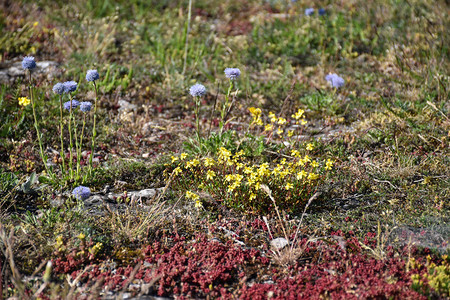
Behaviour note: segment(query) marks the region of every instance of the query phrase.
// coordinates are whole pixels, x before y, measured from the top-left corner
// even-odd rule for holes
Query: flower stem
[[[63,122],[63,110],[62,95],[59,95],[60,105],[60,139],[61,145],[60,154],[62,161],[62,163],[61,168],[63,176],[65,173],[65,161],[63,137],[63,129],[64,131]]]
[[[92,174],[93,164],[93,158],[95,146],[95,139],[97,135],[96,128],[96,120],[97,104],[98,92],[96,83],[93,81],[94,88],[95,94],[94,110],[93,123],[92,141],[91,146],[91,152],[89,160],[89,173]]]
[[[196,126],[197,138],[200,143],[200,134],[199,117],[199,113],[200,99],[199,97],[195,97],[195,110]]]
[[[220,132],[221,134],[223,132],[223,128],[225,123],[225,115],[226,109],[228,105],[229,99],[231,92],[231,91],[233,87],[233,82],[234,81],[230,80],[230,84],[227,93],[225,97],[225,102],[222,107],[221,114],[220,128]]]
[[[43,149],[41,138],[38,126],[37,118],[36,114],[34,97],[33,92],[31,76],[31,71],[29,71],[29,90],[33,113],[34,120],[34,124],[36,131],[38,139],[38,141],[40,149],[40,153],[41,159],[43,163],[47,173],[51,176],[52,176],[52,172],[51,171],[47,165],[47,160],[45,155]]]
[[[70,141],[69,142],[69,167],[70,179],[73,179],[73,155],[72,151],[73,145],[73,139],[71,126],[72,122],[72,97],[69,93],[70,102],[69,117],[68,131],[69,129],[69,137]]]
[[[81,162],[81,153],[83,141],[84,132],[86,121],[86,113],[84,113],[83,120],[82,129],[80,138],[80,142],[78,146],[78,150],[77,155],[78,161],[77,170],[79,170]],[[79,179],[79,174],[77,174],[77,175]]]

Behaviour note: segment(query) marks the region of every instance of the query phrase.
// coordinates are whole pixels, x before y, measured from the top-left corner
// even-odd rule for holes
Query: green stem
[[[69,115],[69,122],[68,126],[69,134],[69,169],[70,179],[73,179],[73,154],[72,150],[73,146],[73,139],[71,126],[72,122],[72,97],[69,93],[70,102]]]
[[[197,139],[200,143],[200,134],[199,117],[199,113],[200,99],[199,97],[195,97],[195,113],[196,123]]]
[[[231,92],[231,91],[233,87],[233,82],[234,81],[230,80],[230,85],[228,89],[227,93],[225,97],[225,102],[222,107],[221,114],[220,129],[220,133],[224,132],[223,131],[223,127],[225,123],[225,116],[226,108],[228,105],[229,99]]]
[[[41,159],[43,163],[47,173],[50,176],[52,176],[52,172],[50,170],[47,165],[47,158],[44,154],[41,138],[38,126],[37,118],[35,108],[35,104],[33,92],[31,77],[31,71],[29,71],[29,90],[33,113],[34,120],[34,124],[36,131],[38,139],[38,141],[40,149],[40,153]]]
[[[77,180],[79,178],[80,168],[80,158],[78,150],[79,149],[78,134],[77,128],[78,130],[77,122],[76,118],[73,118],[74,131],[75,141],[75,149],[77,158],[76,169],[76,176]]]
[[[63,177],[65,173],[65,157],[64,152],[63,133],[64,128],[63,125],[63,110],[62,95],[59,95],[60,105],[60,139],[61,145],[60,154],[62,161],[62,162],[61,168],[62,172]]]
[[[92,143],[91,144],[91,152],[89,160],[89,173],[92,174],[93,164],[93,158],[95,146],[95,139],[97,135],[96,128],[96,122],[97,102],[98,94],[97,87],[95,81],[93,81],[94,88],[95,92],[94,112],[93,121]]]
[[[81,153],[83,141],[84,132],[86,121],[86,113],[84,113],[83,120],[81,135],[80,139],[80,143],[79,143],[77,156],[79,159],[80,160],[78,166],[76,167],[80,167],[81,159]],[[79,178],[79,175],[78,176]]]

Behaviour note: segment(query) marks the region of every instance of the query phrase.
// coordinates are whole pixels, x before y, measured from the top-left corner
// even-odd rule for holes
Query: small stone
[[[85,206],[96,206],[101,205],[103,201],[103,197],[99,195],[93,195],[84,201]]]
[[[131,103],[125,100],[122,99],[118,101],[119,107],[120,105],[119,111],[122,111],[133,110],[137,109],[137,105]]]
[[[154,189],[146,189],[139,191],[136,195],[137,197],[148,198],[153,198],[155,196],[156,192],[156,190]]]
[[[287,240],[284,238],[275,238],[277,239],[273,239],[270,243],[270,245],[278,250],[280,250],[282,249],[289,244],[288,240]]]

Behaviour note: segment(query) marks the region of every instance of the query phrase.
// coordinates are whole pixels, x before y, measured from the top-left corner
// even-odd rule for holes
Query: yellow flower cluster
[[[24,107],[29,105],[31,103],[30,99],[29,99],[26,97],[19,97],[18,100],[18,102],[20,106],[24,106]]]
[[[260,126],[263,125],[263,120],[262,122],[261,116],[262,112],[260,108],[251,107],[247,110],[249,110],[252,116],[252,120],[251,124],[255,124]]]
[[[172,174],[180,177],[174,183],[184,190],[194,187],[199,190],[203,190],[214,197],[219,197],[229,205],[241,208],[254,208],[263,207],[267,201],[267,195],[261,189],[261,185],[267,185],[273,192],[274,198],[279,199],[288,207],[300,203],[309,197],[311,192],[315,190],[320,182],[326,178],[328,172],[333,168],[334,162],[330,159],[324,159],[314,156],[315,142],[303,144],[300,148],[291,143],[290,156],[286,155],[279,159],[269,162],[255,163],[248,159],[243,150],[239,150],[234,153],[225,147],[220,147],[217,152],[217,157],[190,157],[185,153],[181,153],[178,157],[172,156],[171,161],[175,164]],[[272,111],[268,115],[270,122],[264,126],[265,131],[276,131],[281,137],[284,127],[289,122],[285,118],[276,116]],[[262,126],[263,115],[261,109],[250,106],[249,111],[252,116],[251,126],[255,125]],[[186,190],[185,198],[195,201],[195,207],[201,207],[200,197],[192,191]],[[306,124],[304,113],[300,108],[292,117],[296,122]],[[293,137],[293,130],[288,130],[287,137]]]
[[[242,150],[234,154],[222,146],[218,152],[218,157],[217,161],[210,157],[199,159],[195,158],[182,162],[173,170],[174,175],[187,174],[194,177],[194,182],[198,183],[197,188],[204,189],[209,193],[214,194],[221,194],[225,196],[228,201],[243,203],[251,206],[258,197],[265,198],[265,194],[259,190],[262,184],[268,185],[273,190],[284,191],[288,194],[283,195],[287,201],[295,197],[301,197],[301,191],[310,189],[317,185],[320,178],[324,178],[327,171],[332,169],[333,161],[330,159],[323,161],[316,158],[314,159],[305,153],[306,149],[301,150],[293,149],[291,152],[292,158],[283,158],[273,164],[265,163],[257,164],[253,164],[246,159]],[[200,207],[201,203],[198,195],[188,190],[184,196],[188,199],[196,201],[196,207]],[[311,148],[312,144],[308,144],[305,148]]]
[[[273,112],[269,112],[268,117],[270,122],[265,125],[263,121],[261,108],[250,107],[249,110],[252,116],[252,120],[250,124],[250,128],[254,125],[264,126],[264,130],[267,134],[272,135],[272,133],[276,133],[276,135],[282,138],[285,132],[285,126],[288,125],[288,121],[286,118],[279,116],[278,118]],[[292,118],[294,119],[296,124],[306,125],[307,123],[304,116],[304,110],[300,109],[294,114],[292,114]],[[294,134],[294,130],[288,130],[287,135],[290,139]]]
[[[199,200],[199,196],[196,194],[190,191],[186,191],[186,193],[185,197],[188,199],[195,200]]]

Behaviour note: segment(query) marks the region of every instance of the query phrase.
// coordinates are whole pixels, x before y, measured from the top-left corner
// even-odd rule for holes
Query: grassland
[[[449,8],[448,1],[254,1],[167,1],[105,1],[99,7],[95,1],[82,0],[67,4],[62,1],[0,2],[0,42],[1,64],[0,112],[0,297],[89,299],[157,295],[171,298],[342,299],[444,299],[450,295],[449,240],[450,159]],[[63,121],[66,129],[60,137],[60,102],[51,87],[71,79],[78,83],[75,99],[94,102],[96,111],[86,114],[84,145],[70,158],[67,112]],[[34,56],[39,67],[31,73],[32,89],[19,64],[26,55]],[[89,187],[94,196],[83,200],[74,198],[71,191],[79,185]],[[88,69],[98,70],[98,95],[84,77]],[[333,72],[345,80],[343,87],[335,88],[324,77]],[[196,82],[205,86],[206,94],[195,99],[188,91]],[[89,169],[94,115],[96,119],[93,169]],[[240,68],[241,76],[231,81],[224,73],[225,68]],[[75,112],[73,125],[81,131],[83,116]],[[81,165],[72,177],[67,161]],[[20,97],[32,98],[34,105],[19,105]],[[283,238],[288,244],[282,248],[274,245],[275,238]],[[305,8],[315,7],[314,15],[305,16]],[[152,189],[152,195],[143,197],[139,192]],[[38,63],[47,61],[54,62],[48,69]]]

